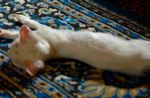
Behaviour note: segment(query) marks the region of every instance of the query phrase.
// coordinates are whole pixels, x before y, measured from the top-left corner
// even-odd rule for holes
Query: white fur
[[[103,33],[91,33],[91,31],[80,31],[58,30],[52,29],[38,23],[23,16],[17,16],[19,21],[29,26],[37,29],[37,31],[35,31],[33,35],[33,39],[29,39],[29,41],[25,44],[21,44],[17,49],[12,46],[10,49],[10,56],[15,63],[19,63],[20,66],[26,58],[27,59],[33,61],[39,60],[43,61],[54,57],[61,57],[78,59],[79,60],[89,64],[99,69],[104,69],[122,72],[133,75],[138,75],[142,74],[143,71],[150,66],[150,41],[136,40],[132,40],[128,41],[114,36],[109,34]],[[21,53],[18,55],[15,54],[15,50]],[[16,41],[12,44],[18,44],[18,39],[16,39]]]
[[[100,69],[106,69],[111,70],[128,73],[128,74],[137,75],[142,74],[142,73],[146,67],[146,66],[150,65],[150,42],[146,41],[136,41],[132,40],[128,41],[115,37],[109,34],[101,33],[90,33],[90,31],[88,31],[85,33],[78,31],[79,32],[67,31],[57,31],[55,36],[53,37],[57,36],[58,39],[54,39],[59,42],[54,44],[58,52],[58,56],[61,57],[72,58],[77,59],[84,62],[94,66]],[[53,43],[54,37],[53,40],[50,40],[52,38],[51,33],[49,33],[50,42],[51,43]],[[61,32],[61,36],[60,34]]]

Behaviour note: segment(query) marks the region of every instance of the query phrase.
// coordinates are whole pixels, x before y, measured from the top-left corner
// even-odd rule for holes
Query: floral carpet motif
[[[134,77],[119,73],[107,71],[98,71],[90,66],[82,62],[76,60],[70,59],[62,59],[50,60],[46,62],[46,68],[39,73],[35,78],[31,78],[23,74],[22,70],[15,67],[10,61],[10,59],[7,55],[7,51],[13,40],[8,38],[0,38],[0,97],[5,98],[67,98],[136,98],[148,98],[150,95],[150,79],[146,77]],[[103,32],[108,32],[116,36],[119,36],[123,38],[128,40],[133,39],[138,39],[149,40],[150,34],[149,29],[141,26],[132,21],[129,20],[122,16],[120,16],[102,6],[98,5],[90,0],[0,0],[0,28],[11,29],[17,29],[22,25],[14,21],[14,14],[22,14],[30,16],[33,19],[41,23],[54,28],[59,29],[81,30],[86,29],[90,30],[94,32],[100,31]]]

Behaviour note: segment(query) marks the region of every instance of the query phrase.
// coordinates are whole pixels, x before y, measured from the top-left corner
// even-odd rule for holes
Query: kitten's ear
[[[31,36],[31,32],[32,32],[30,28],[28,26],[24,25],[23,25],[20,30],[20,41],[23,42],[27,40],[27,38]]]

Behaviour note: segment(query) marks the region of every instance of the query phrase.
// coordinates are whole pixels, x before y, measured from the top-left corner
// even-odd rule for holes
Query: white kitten
[[[128,41],[114,36],[109,34],[101,33],[93,33],[90,31],[78,31],[60,30],[56,30],[38,23],[37,22],[23,16],[20,15],[16,17],[21,23],[25,24],[20,30],[19,32],[13,32],[13,33],[9,31],[1,29],[0,37],[1,36],[10,37],[15,38],[15,41],[13,42],[11,47],[9,51],[9,54],[15,66],[23,66],[28,74],[32,76],[34,76],[40,69],[44,67],[44,63],[43,62],[48,59],[59,57],[61,57],[77,59],[84,62],[89,64],[99,69],[104,69],[122,72],[133,75],[139,75],[143,74],[143,71],[149,67],[150,67],[150,41],[136,40],[132,40]],[[32,31],[29,27],[37,29],[35,30],[37,31]]]

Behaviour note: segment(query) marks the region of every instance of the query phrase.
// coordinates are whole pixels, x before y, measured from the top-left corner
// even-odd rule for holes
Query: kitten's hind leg
[[[30,18],[23,15],[16,15],[16,18],[18,22],[22,22],[21,23],[30,27],[37,30],[37,29],[45,27],[45,26],[31,19]]]
[[[0,37],[4,37],[14,39],[18,37],[18,31],[13,30],[11,31],[4,29],[0,29]]]

